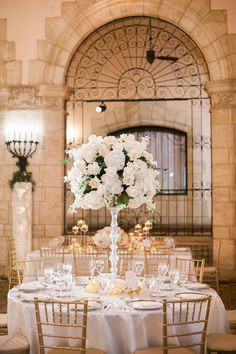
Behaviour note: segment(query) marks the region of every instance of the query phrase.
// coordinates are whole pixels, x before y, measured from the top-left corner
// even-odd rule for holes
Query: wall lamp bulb
[[[98,106],[97,104],[96,111],[97,113],[101,113],[105,111],[106,111],[107,107],[105,103],[102,101]]]

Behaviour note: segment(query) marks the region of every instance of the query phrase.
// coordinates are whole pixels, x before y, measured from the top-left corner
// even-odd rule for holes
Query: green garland
[[[15,184],[15,183],[20,182],[28,182],[32,183],[32,191],[36,190],[35,189],[36,182],[32,179],[32,172],[24,171],[17,171],[13,173],[12,179],[10,179],[8,183],[11,189],[13,189]]]

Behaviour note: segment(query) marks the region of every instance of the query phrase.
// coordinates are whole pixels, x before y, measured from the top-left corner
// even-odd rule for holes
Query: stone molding
[[[236,105],[236,80],[225,80],[221,81],[214,81],[208,82],[205,86],[205,88],[208,94],[211,98],[212,108],[228,108],[234,105]]]
[[[64,102],[66,98],[70,93],[70,88],[64,85],[11,85],[11,86],[0,87],[0,110],[9,110],[30,109],[34,110],[35,109],[64,109]]]

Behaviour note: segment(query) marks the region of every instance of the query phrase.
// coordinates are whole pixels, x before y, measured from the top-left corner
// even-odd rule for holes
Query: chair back
[[[149,276],[156,275],[158,274],[158,268],[159,264],[164,263],[168,265],[169,267],[170,261],[170,254],[162,250],[161,252],[145,252],[145,267],[144,274],[145,274]]]
[[[10,289],[16,285],[18,285],[18,279],[16,263],[16,255],[15,242],[14,238],[9,238],[8,241],[8,256],[9,262],[8,271],[9,289]]]
[[[133,251],[131,251],[131,252],[127,249],[118,248],[117,253],[118,260],[117,265],[117,271],[120,276],[124,276],[125,274],[129,269],[129,263],[134,259],[133,256]]]
[[[35,299],[34,301],[39,343],[39,353],[44,354],[53,352],[58,354],[68,352],[79,354],[85,353],[86,341],[87,319],[88,301],[52,301],[39,299]]]
[[[108,258],[107,253],[100,253],[96,252],[96,250],[93,252],[82,252],[75,247],[73,247],[73,271],[75,276],[84,276],[89,275],[91,274],[90,269],[90,260],[94,260],[94,262],[99,260],[103,260],[104,262],[104,267],[102,271],[104,272],[108,272],[109,270],[109,262]],[[95,270],[95,274],[97,272],[96,268]]]
[[[43,259],[41,258],[39,259],[28,260],[20,261],[16,261],[17,274],[18,278],[18,284],[24,283],[27,282],[35,281],[38,279],[38,275],[39,269],[42,273],[43,269]]]
[[[64,263],[65,253],[65,247],[63,246],[58,246],[56,247],[42,247],[40,250],[40,256],[44,261],[44,265],[47,266],[53,266],[54,263]]]
[[[205,297],[197,298],[200,294],[196,294],[196,299],[167,300],[163,299],[163,354],[168,354],[168,351],[175,348],[188,348],[193,351],[193,350],[199,354],[205,354],[205,345],[207,328],[210,306],[211,300],[211,296],[206,295]]]
[[[176,257],[176,267],[181,273],[185,273],[187,280],[192,281],[196,281],[202,283],[203,279],[204,271],[205,259],[200,259],[202,260],[196,259],[188,259]]]

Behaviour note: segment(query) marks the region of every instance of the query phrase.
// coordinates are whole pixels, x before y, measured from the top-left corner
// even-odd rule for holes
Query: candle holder
[[[28,162],[28,158],[32,158],[33,154],[36,152],[39,141],[27,140],[14,139],[12,140],[7,140],[5,143],[7,147],[7,150],[12,154],[12,158],[16,158],[19,160],[15,163],[19,167],[19,171],[14,172],[11,180],[9,180],[9,185],[12,190],[16,182],[30,182],[32,185],[32,190],[34,190],[35,184],[36,184],[32,178],[32,172],[28,172],[26,169],[29,163]]]
[[[28,140],[7,140],[5,143],[7,147],[7,150],[11,153],[13,158],[18,158],[18,160],[16,164],[19,168],[20,172],[22,173],[26,171],[26,166],[28,166],[28,158],[32,158],[33,155],[36,151],[39,143],[38,141]]]

